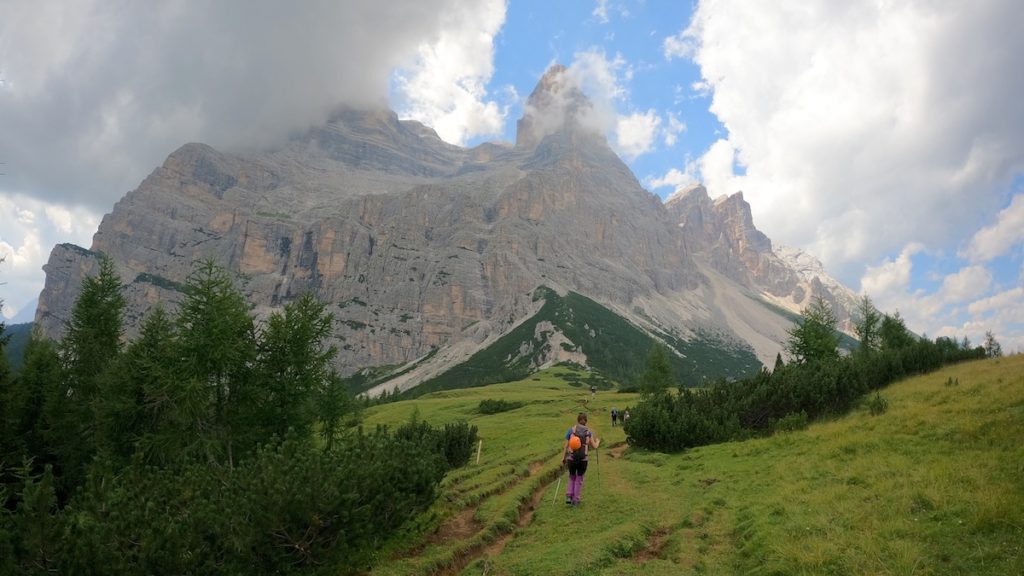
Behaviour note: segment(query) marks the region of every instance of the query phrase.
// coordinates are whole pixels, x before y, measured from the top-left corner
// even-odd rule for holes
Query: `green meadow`
[[[436,425],[461,419],[480,427],[480,460],[448,474],[436,504],[383,547],[371,575],[441,574],[535,575],[805,574],[982,575],[1024,574],[1024,354],[1010,357],[961,364],[893,384],[880,392],[888,410],[875,416],[865,405],[844,416],[767,438],[707,446],[668,456],[628,447],[622,427],[611,428],[610,410],[636,403],[636,395],[600,390],[592,400],[588,389],[567,381],[571,369],[556,367],[517,382],[441,392],[371,408],[366,414],[363,426],[396,425],[416,418]],[[564,476],[559,472],[562,437],[581,409],[591,414],[590,426],[602,440],[601,449],[592,454],[580,508],[564,505]],[[513,410],[487,415],[478,412],[481,399],[523,403]]]

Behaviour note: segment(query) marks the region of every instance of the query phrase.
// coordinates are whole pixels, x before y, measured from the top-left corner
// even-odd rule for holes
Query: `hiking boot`
[[[568,505],[572,505],[573,503],[573,499],[572,501],[571,497],[566,497],[565,502]]]

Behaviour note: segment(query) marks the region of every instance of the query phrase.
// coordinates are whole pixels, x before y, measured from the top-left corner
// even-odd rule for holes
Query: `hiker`
[[[592,398],[596,396],[596,393],[597,389],[595,385],[591,385],[590,389],[592,396]]]
[[[630,417],[629,410],[627,409],[623,411],[622,420],[623,425],[624,425],[628,422]]]
[[[573,505],[578,505],[581,497],[584,475],[587,469],[589,452],[590,448],[598,449],[600,442],[587,427],[588,415],[582,411],[577,417],[577,424],[569,428],[565,436],[565,445],[563,451],[563,465],[567,465],[568,469],[569,479],[567,483],[566,504]]]
[[[616,427],[617,424],[618,414],[617,410],[613,407],[611,410],[611,413],[612,427]]]

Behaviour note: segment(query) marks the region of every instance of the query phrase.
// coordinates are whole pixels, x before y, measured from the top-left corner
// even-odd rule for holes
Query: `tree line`
[[[123,342],[125,303],[112,263],[103,257],[97,274],[85,280],[59,343],[34,334],[26,345],[23,366],[13,375],[4,358],[3,326],[0,322],[0,554],[0,573],[136,574],[141,573],[333,573],[365,569],[382,540],[434,500],[438,483],[448,470],[468,462],[478,432],[463,422],[439,428],[418,421],[367,432],[358,426],[360,407],[332,366],[337,351],[326,343],[334,319],[312,295],[305,295],[258,323],[229,275],[211,261],[197,266],[186,282],[184,300],[174,315],[157,306],[147,314],[136,340]]]
[[[1001,347],[990,332],[983,346],[972,347],[969,341],[942,337],[932,340],[911,333],[898,313],[892,315],[880,313],[865,295],[859,303],[855,329],[860,345],[849,355],[840,354],[835,313],[821,298],[815,299],[790,331],[786,348],[791,360],[785,364],[780,353],[771,372],[765,368],[752,377],[732,382],[721,380],[705,388],[692,389],[675,382],[665,349],[657,346],[648,358],[647,367],[640,380],[641,400],[631,411],[632,417],[624,428],[630,444],[657,451],[676,452],[692,447],[765,435],[777,430],[799,428],[816,419],[846,412],[869,393],[907,376],[931,371],[950,363],[1001,355]],[[884,410],[884,400],[876,396],[872,411]],[[671,389],[674,384],[679,388],[674,394]]]

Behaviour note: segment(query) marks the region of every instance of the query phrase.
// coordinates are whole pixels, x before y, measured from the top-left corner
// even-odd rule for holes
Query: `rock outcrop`
[[[836,313],[840,329],[852,335],[851,315],[858,303],[856,294],[826,273],[821,262],[805,252],[787,247],[773,248],[771,240],[754,226],[750,205],[745,201],[741,192],[711,200],[704,185],[694,185],[670,197],[665,207],[677,222],[689,248],[721,273],[741,284],[760,293],[766,300],[797,314],[819,296],[828,303]]]

